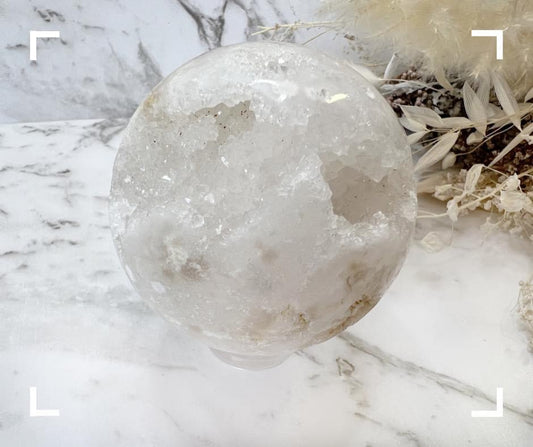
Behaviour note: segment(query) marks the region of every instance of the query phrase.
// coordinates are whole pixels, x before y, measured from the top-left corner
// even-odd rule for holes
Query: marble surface
[[[46,121],[64,119],[129,117],[146,94],[165,76],[188,60],[214,47],[245,41],[262,25],[316,20],[316,12],[321,0],[97,0],[93,1],[69,0],[26,0],[0,3],[0,88],[2,95],[0,106],[0,122]],[[333,33],[318,39],[312,44],[333,54],[346,54],[355,43]],[[61,39],[39,39],[37,45],[37,62],[29,62],[29,30],[56,30],[61,32]],[[302,43],[320,32],[316,30],[301,30],[291,38]]]
[[[208,350],[150,311],[132,290],[114,252],[107,222],[107,200],[112,166],[124,119],[0,125],[0,446],[257,446],[438,446],[529,447],[533,441],[533,355],[527,350],[526,333],[521,329],[516,311],[518,282],[528,277],[533,267],[531,245],[501,233],[483,240],[478,229],[484,214],[462,219],[454,231],[452,245],[437,253],[428,253],[415,241],[402,272],[376,308],[352,328],[325,343],[303,350],[275,369],[249,373],[220,363]],[[503,418],[471,418],[471,410],[495,410],[496,387],[504,387]],[[60,417],[29,417],[29,390],[37,386],[38,408],[60,409]],[[426,220],[420,234],[437,225]]]

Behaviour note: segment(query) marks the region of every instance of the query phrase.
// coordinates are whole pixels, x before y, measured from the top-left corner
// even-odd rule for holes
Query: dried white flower
[[[437,232],[432,231],[427,233],[423,239],[420,242],[425,251],[431,253],[435,253],[441,251],[445,247],[451,243],[451,240],[447,241],[443,240],[443,235]]]
[[[480,1],[449,0],[443,1],[413,0],[324,0],[323,11],[355,35],[362,36],[362,41],[374,45],[378,43],[390,48],[402,58],[411,61],[419,60],[426,71],[435,76],[444,87],[446,82],[442,79],[445,73],[477,82],[489,71],[496,71],[508,82],[516,97],[523,98],[533,84],[533,2],[529,0],[502,0]],[[495,29],[504,30],[504,60],[496,60],[494,39],[470,36],[473,29]]]
[[[527,329],[529,330],[530,336],[529,345],[530,343],[530,349],[533,349],[533,276],[531,276],[528,281],[524,281],[520,282],[520,289],[518,301],[518,311]]]

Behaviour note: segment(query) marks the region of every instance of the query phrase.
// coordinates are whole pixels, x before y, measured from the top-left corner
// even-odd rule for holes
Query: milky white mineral
[[[276,365],[296,350],[334,336],[364,316],[376,304],[397,273],[403,261],[414,226],[416,203],[410,151],[403,131],[389,105],[372,86],[351,67],[309,48],[290,44],[267,42],[242,44],[214,50],[187,63],[160,83],[137,110],[126,129],[114,166],[110,206],[112,234],[122,263],[137,292],[157,311],[203,341],[224,361],[247,368],[261,368]]]

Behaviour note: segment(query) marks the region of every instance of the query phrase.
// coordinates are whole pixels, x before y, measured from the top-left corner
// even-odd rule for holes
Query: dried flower
[[[518,301],[518,311],[524,323],[526,328],[529,332],[530,336],[529,342],[530,348],[533,352],[533,276],[527,281],[522,281],[520,284],[520,289]]]
[[[369,48],[377,44],[390,48],[404,59],[413,63],[417,61],[424,73],[439,76],[445,74],[475,83],[491,69],[508,81],[515,96],[522,99],[533,83],[533,2],[529,0],[502,0],[480,1],[449,0],[441,1],[415,0],[325,0],[322,11],[336,21],[342,24],[343,29],[352,34],[363,37]],[[493,29],[504,30],[504,60],[496,60],[494,39],[471,36],[471,29]]]

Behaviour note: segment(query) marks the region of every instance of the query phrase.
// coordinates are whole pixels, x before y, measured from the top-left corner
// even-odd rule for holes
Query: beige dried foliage
[[[419,218],[423,219],[427,218],[448,217],[455,222],[460,216],[477,209],[487,211],[491,213],[482,229],[486,234],[497,228],[516,234],[520,233],[533,241],[533,192],[523,191],[520,186],[520,180],[525,174],[508,176],[478,163],[467,170],[463,169],[434,172],[426,176],[420,183],[423,189],[422,193],[430,193],[436,198],[446,202],[446,212],[439,214],[428,213],[421,211]]]
[[[529,341],[529,347],[533,352],[533,274],[528,281],[522,281],[520,284],[520,289],[518,301],[518,311],[526,328],[529,332],[530,336]]]
[[[467,82],[463,82],[462,93],[462,101],[467,116],[442,117],[436,112],[430,108],[421,106],[400,106],[403,114],[399,122],[409,131],[414,133],[408,136],[408,142],[422,154],[414,169],[420,172],[432,167],[438,162],[443,161],[443,170],[452,167],[455,161],[450,152],[454,146],[461,131],[477,130],[468,136],[467,141],[469,145],[480,144],[488,140],[502,129],[514,124],[521,132],[505,147],[500,148],[500,152],[492,161],[489,166],[493,166],[524,141],[533,144],[533,122],[522,128],[521,122],[533,113],[533,103],[520,102],[514,97],[506,80],[498,76],[492,76],[494,83],[478,83],[477,92]],[[383,86],[382,93],[386,96],[398,90],[411,88],[408,81],[401,84]],[[502,106],[500,107],[491,102],[485,101],[485,97],[490,97],[491,91]],[[423,140],[430,132],[439,136],[427,140]]]
[[[342,28],[364,39],[369,48],[386,46],[406,60],[420,62],[420,66],[429,74],[439,77],[443,74],[476,82],[489,70],[493,70],[507,80],[515,96],[522,100],[533,82],[533,0],[501,0],[479,1],[449,0],[432,1],[426,0],[323,0],[322,13],[341,24]],[[496,60],[495,38],[471,37],[471,29],[489,29],[504,30],[504,61]]]

